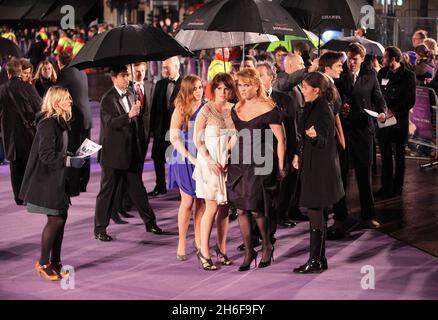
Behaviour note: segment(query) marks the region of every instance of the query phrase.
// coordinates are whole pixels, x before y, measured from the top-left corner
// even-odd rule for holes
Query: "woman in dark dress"
[[[43,101],[42,110],[36,117],[37,131],[31,149],[20,193],[20,197],[26,202],[28,212],[47,215],[48,221],[42,232],[41,255],[35,266],[36,270],[40,276],[48,280],[59,280],[69,274],[62,271],[61,256],[61,249],[69,202],[69,198],[66,191],[65,168],[69,166],[79,168],[84,164],[86,159],[67,156],[68,137],[67,132],[69,128],[67,122],[71,117],[71,107],[72,101],[67,89],[55,86],[49,89]]]
[[[308,73],[303,82],[303,93],[306,104],[304,108],[301,126],[302,138],[299,149],[301,154],[294,157],[293,164],[294,169],[301,169],[301,191],[299,203],[301,207],[308,208],[308,215],[310,223],[310,257],[307,263],[293,270],[298,273],[305,273],[322,272],[328,268],[327,261],[325,255],[326,223],[323,212],[325,208],[335,203],[344,196],[344,191],[341,178],[340,168],[335,137],[335,120],[333,112],[329,105],[335,98],[335,93],[326,76],[318,72]]]
[[[239,267],[239,271],[246,271],[250,269],[251,262],[257,258],[257,253],[253,248],[251,237],[251,231],[250,214],[254,216],[262,238],[262,261],[258,264],[261,268],[269,266],[273,257],[274,248],[269,238],[267,218],[271,207],[274,194],[277,189],[279,172],[284,177],[285,139],[282,125],[283,115],[279,109],[275,108],[275,104],[267,95],[257,71],[252,69],[246,69],[237,73],[239,103],[232,109],[231,116],[237,131],[237,142],[233,148],[229,165],[227,183],[228,199],[231,206],[237,209],[240,228],[245,248],[245,256],[243,264]],[[273,134],[277,141],[277,157],[274,152],[275,148]]]

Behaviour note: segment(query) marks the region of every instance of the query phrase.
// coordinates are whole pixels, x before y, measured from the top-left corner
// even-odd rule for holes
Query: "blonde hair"
[[[42,106],[42,112],[46,112],[46,117],[60,117],[67,121],[71,120],[72,114],[71,109],[68,111],[63,110],[60,106],[60,103],[65,99],[72,100],[68,90],[66,88],[59,86],[51,86],[48,90],[43,99]]]
[[[438,55],[438,46],[437,41],[431,38],[428,38],[424,39],[423,43],[434,55]]]
[[[202,83],[201,78],[195,75],[188,75],[183,78],[180,89],[174,103],[176,108],[178,109],[183,116],[184,122],[186,125],[192,115],[192,104],[195,100],[193,95],[196,85],[198,81]]]
[[[42,61],[38,66],[37,70],[35,74],[34,80],[37,81],[41,79],[42,68],[46,65],[50,65],[52,69],[51,76],[50,74],[50,79],[52,82],[56,82],[57,78],[57,75],[55,69],[53,65],[50,61],[46,60],[44,61]]]
[[[264,102],[269,104],[273,108],[275,105],[274,101],[266,95],[266,90],[260,78],[259,72],[256,70],[251,68],[247,68],[238,72],[237,75],[238,82],[241,82],[250,85],[257,86],[257,97]],[[237,94],[241,107],[245,102],[240,95],[239,89],[237,90]]]

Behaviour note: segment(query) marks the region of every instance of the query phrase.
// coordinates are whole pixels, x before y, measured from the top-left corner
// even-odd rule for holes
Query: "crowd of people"
[[[293,53],[280,46],[273,54],[251,51],[238,64],[239,48],[217,50],[208,70],[208,84],[199,75],[182,73],[181,60],[175,56],[162,62],[162,79],[156,82],[147,77],[148,63],[136,63],[132,69],[123,65],[113,66],[110,71],[112,86],[101,99],[100,120],[100,143],[103,147],[97,159],[102,168],[100,186],[95,208],[94,235],[98,241],[114,241],[107,231],[111,218],[117,223],[125,223],[120,216],[128,218],[131,206],[137,209],[148,233],[163,234],[148,199],[179,187],[180,203],[177,216],[179,237],[175,257],[180,261],[187,261],[186,241],[192,210],[194,214],[194,244],[200,264],[204,270],[213,271],[220,269],[212,260],[210,239],[215,221],[217,226],[217,242],[213,247],[220,265],[228,266],[234,264],[227,254],[228,221],[237,217],[243,242],[239,247],[245,254],[238,271],[249,271],[253,262],[260,268],[269,267],[274,260],[277,226],[294,227],[297,220],[309,220],[310,245],[308,261],[292,270],[297,273],[323,272],[329,267],[325,253],[326,239],[335,240],[347,237],[350,231],[359,227],[375,229],[381,227],[375,216],[375,199],[401,196],[404,188],[405,149],[409,133],[409,113],[415,103],[417,85],[437,86],[436,43],[422,29],[412,36],[416,61],[396,47],[386,48],[380,65],[368,57],[365,47],[358,43],[351,43],[346,52],[323,51],[319,57],[314,57],[308,45],[299,45]],[[62,271],[61,250],[70,197],[86,191],[90,173],[89,159],[74,156],[79,144],[89,136],[92,123],[86,74],[74,68],[66,68],[74,53],[64,50],[57,58],[58,74],[50,62],[41,62],[32,82],[31,62],[12,58],[6,65],[8,81],[0,87],[0,106],[3,143],[7,158],[10,162],[12,187],[17,205],[25,205],[29,212],[47,215],[48,220],[42,234],[41,255],[36,267],[39,274],[50,280],[58,280],[69,275]],[[358,191],[361,220],[352,224],[346,197],[350,167],[354,170]],[[151,153],[157,184],[148,194],[142,180],[143,166],[151,136],[153,139]],[[373,191],[372,185],[376,137],[382,157],[381,189]],[[331,212],[335,215],[333,225],[326,227]],[[254,248],[261,244],[260,261],[257,265],[258,252]],[[165,166],[167,161],[169,165],[167,180]],[[369,116],[373,110],[377,117]]]

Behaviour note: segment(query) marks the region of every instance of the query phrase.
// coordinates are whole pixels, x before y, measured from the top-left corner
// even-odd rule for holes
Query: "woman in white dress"
[[[230,138],[234,132],[234,126],[231,117],[232,104],[228,102],[235,93],[235,85],[230,75],[222,73],[214,77],[211,86],[213,100],[203,106],[196,119],[194,141],[198,150],[197,157],[197,162],[194,173],[194,178],[196,182],[196,194],[197,198],[205,199],[205,211],[201,220],[201,244],[198,256],[204,270],[217,270],[211,259],[209,249],[209,242],[214,221],[217,215],[218,239],[215,250],[221,265],[232,265],[226,254],[226,241],[228,229],[228,210],[226,184],[226,169]]]

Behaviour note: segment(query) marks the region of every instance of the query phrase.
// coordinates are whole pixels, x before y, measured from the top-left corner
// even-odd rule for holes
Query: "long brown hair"
[[[267,96],[265,87],[262,83],[260,76],[257,70],[249,68],[245,68],[247,69],[242,70],[237,73],[238,82],[241,82],[247,84],[252,85],[257,87],[257,97],[263,101],[267,103],[273,108],[275,105],[274,101],[269,97]],[[239,90],[237,90],[238,99],[241,104],[241,106],[245,104],[240,94]]]
[[[193,95],[196,85],[198,81],[202,83],[201,78],[195,75],[187,75],[182,80],[180,89],[175,100],[175,107],[180,111],[183,116],[185,125],[189,120],[193,113],[192,104],[195,100]]]

